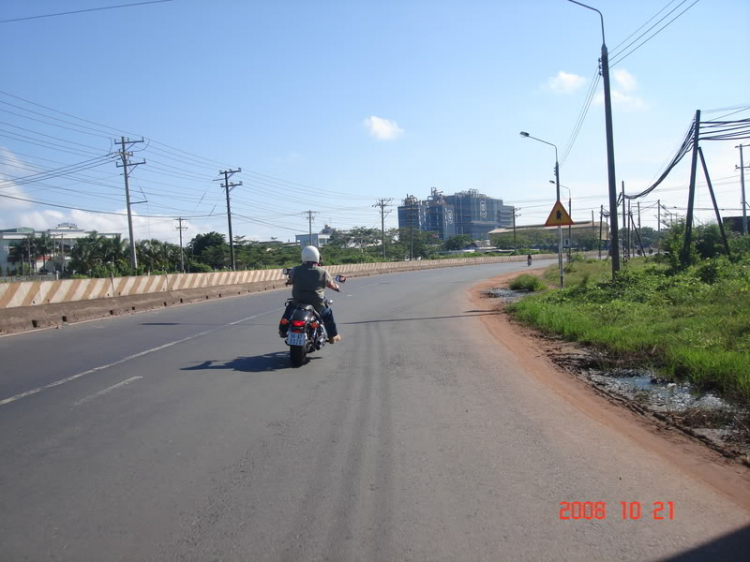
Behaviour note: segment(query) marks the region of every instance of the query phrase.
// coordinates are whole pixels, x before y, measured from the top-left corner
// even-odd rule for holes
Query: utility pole
[[[627,204],[625,201],[625,182],[623,179],[622,186],[622,227],[624,231],[626,229],[626,224],[628,224],[628,218],[627,220],[628,213]],[[627,254],[627,247],[625,243],[627,239],[627,236],[625,236],[622,246],[623,253]],[[622,233],[626,234],[626,232]]]
[[[599,236],[598,244],[599,246],[599,260],[601,260],[602,246],[602,236],[603,214],[603,205],[601,205],[600,208],[600,215]]]
[[[610,212],[611,232],[612,270],[613,280],[620,268],[619,243],[617,208],[617,200],[615,166],[612,115],[608,52],[605,39],[603,14],[597,9],[574,0],[569,1],[599,14],[601,22],[602,39],[601,56],[601,74],[603,79],[606,135],[608,168],[608,184]]]
[[[687,214],[686,218],[684,242],[682,252],[681,259],[682,265],[689,265],[691,257],[690,252],[695,195],[695,191],[697,175],[697,169],[701,112],[697,110],[695,116],[695,120],[693,137],[691,169]]]
[[[662,244],[661,239],[661,205],[660,198],[657,202],[657,221],[658,233],[657,231],[658,239],[658,245],[657,254],[660,255],[661,253],[661,248]]]
[[[386,211],[386,207],[390,207],[392,199],[390,198],[388,199],[379,199],[372,207],[379,207],[381,216],[381,234],[382,248],[383,258],[385,261],[386,257],[385,236],[384,221],[386,216],[392,212],[390,210]]]
[[[637,202],[638,223],[637,226],[639,233],[641,230],[641,215],[640,202]]]
[[[409,261],[414,260],[414,211],[416,210],[412,205],[410,216],[411,214],[411,219],[409,222],[410,227],[409,230]]]
[[[568,253],[568,263],[570,263],[572,258],[572,226],[573,225],[569,224]],[[569,207],[568,212],[572,222],[572,195],[570,189],[568,189],[569,193]]]
[[[311,210],[307,210],[304,214],[306,214],[308,218],[309,228],[309,232],[308,245],[313,245],[312,236],[312,224],[314,216],[317,213]]]
[[[743,147],[746,146],[750,146],[750,145],[744,145],[740,144],[734,148],[739,148],[740,152],[740,161],[741,181],[742,203],[742,231],[743,235],[748,235],[747,220],[747,207],[745,185],[745,168],[743,158]]]
[[[187,226],[183,227],[182,223],[186,220],[180,217],[176,219],[179,224],[177,227],[178,232],[179,230],[180,248],[180,269],[181,273],[185,273],[184,262],[183,239],[183,234],[182,236],[183,230],[187,230]]]
[[[232,221],[230,199],[230,193],[234,188],[242,185],[242,181],[238,182],[231,182],[229,181],[232,175],[242,172],[240,167],[236,170],[231,170],[220,171],[219,174],[224,176],[221,186],[225,189],[226,197],[228,224],[229,238],[230,252],[231,270],[235,271],[235,257],[233,236],[232,227]],[[222,181],[220,179],[213,181]]]
[[[132,141],[122,136],[119,142],[115,141],[121,147],[118,152],[123,163],[116,163],[117,167],[122,167],[123,169],[128,221],[130,250],[130,263],[134,273],[137,268],[137,259],[136,250],[133,227],[129,186],[129,167],[133,168],[142,164],[146,164],[145,159],[140,162],[134,163],[129,160],[132,156],[134,152],[127,150],[135,144],[144,142],[144,140]]]

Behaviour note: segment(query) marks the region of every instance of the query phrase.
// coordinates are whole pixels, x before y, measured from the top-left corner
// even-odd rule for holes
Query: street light
[[[572,222],[572,193],[569,187],[564,185],[560,186],[568,190],[569,194],[569,198],[568,213]],[[569,225],[569,239],[568,237],[569,244],[568,261],[571,262],[572,250],[572,225]],[[550,180],[550,183],[556,183],[552,180]]]
[[[599,10],[575,0],[568,0],[571,2],[587,9],[597,12],[600,16],[602,33],[601,64],[601,71],[603,80],[604,92],[605,118],[608,165],[608,179],[610,210],[610,249],[612,257],[612,274],[614,279],[620,268],[619,239],[617,215],[617,194],[615,170],[611,100],[608,53],[605,40],[603,16]]]
[[[559,171],[558,150],[556,145],[547,141],[534,137],[525,131],[521,131],[520,135],[526,138],[529,138],[548,145],[552,146],[555,150],[556,157],[555,162],[555,174],[557,202],[560,202],[560,188]],[[563,249],[562,230],[561,226],[558,226],[558,261],[560,277],[560,287],[564,288],[564,274],[562,254]]]

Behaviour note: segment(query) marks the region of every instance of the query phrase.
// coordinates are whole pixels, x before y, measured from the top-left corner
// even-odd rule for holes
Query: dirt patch
[[[750,509],[750,472],[737,448],[731,446],[721,447],[713,439],[690,428],[687,420],[652,411],[637,401],[608,391],[594,384],[581,375],[581,369],[598,368],[606,358],[577,344],[544,337],[534,330],[511,321],[507,314],[483,315],[481,320],[496,340],[514,356],[527,372],[552,389],[560,396],[597,421],[610,427],[670,462],[676,469],[709,485],[745,509]],[[521,273],[514,273],[492,278],[472,287],[470,291],[470,299],[476,307],[503,309],[507,304],[499,299],[492,299],[487,296],[488,289],[506,287],[510,280]],[[541,269],[527,272],[540,275],[544,273]]]

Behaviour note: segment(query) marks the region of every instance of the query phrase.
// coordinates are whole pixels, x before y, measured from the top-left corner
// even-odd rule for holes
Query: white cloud
[[[379,140],[394,140],[403,135],[404,131],[396,122],[375,116],[370,116],[363,121],[364,126],[365,126],[370,134]]]
[[[618,86],[624,91],[629,92],[636,90],[638,86],[637,82],[634,76],[624,69],[616,69],[613,73],[614,79]]]
[[[612,104],[626,111],[644,111],[650,109],[644,99],[634,94],[639,88],[636,78],[624,69],[617,69],[612,73],[614,84],[611,91]],[[601,105],[604,103],[604,97],[603,90],[600,90],[594,100],[594,104]]]
[[[560,71],[557,75],[548,79],[546,85],[548,89],[556,93],[568,94],[575,91],[584,85],[586,81],[584,77]]]

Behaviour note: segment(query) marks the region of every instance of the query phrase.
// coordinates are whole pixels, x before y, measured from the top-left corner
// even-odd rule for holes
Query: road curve
[[[128,561],[397,560],[741,560],[748,553],[750,513],[620,432],[596,421],[532,376],[486,330],[481,316],[492,312],[471,305],[466,292],[473,283],[526,267],[512,262],[351,279],[333,304],[343,343],[327,347],[301,369],[290,369],[285,347],[275,332],[286,293],[275,291],[0,338],[0,560]],[[561,502],[607,502],[598,518],[561,520]],[[626,502],[628,518],[623,520],[621,502]]]

